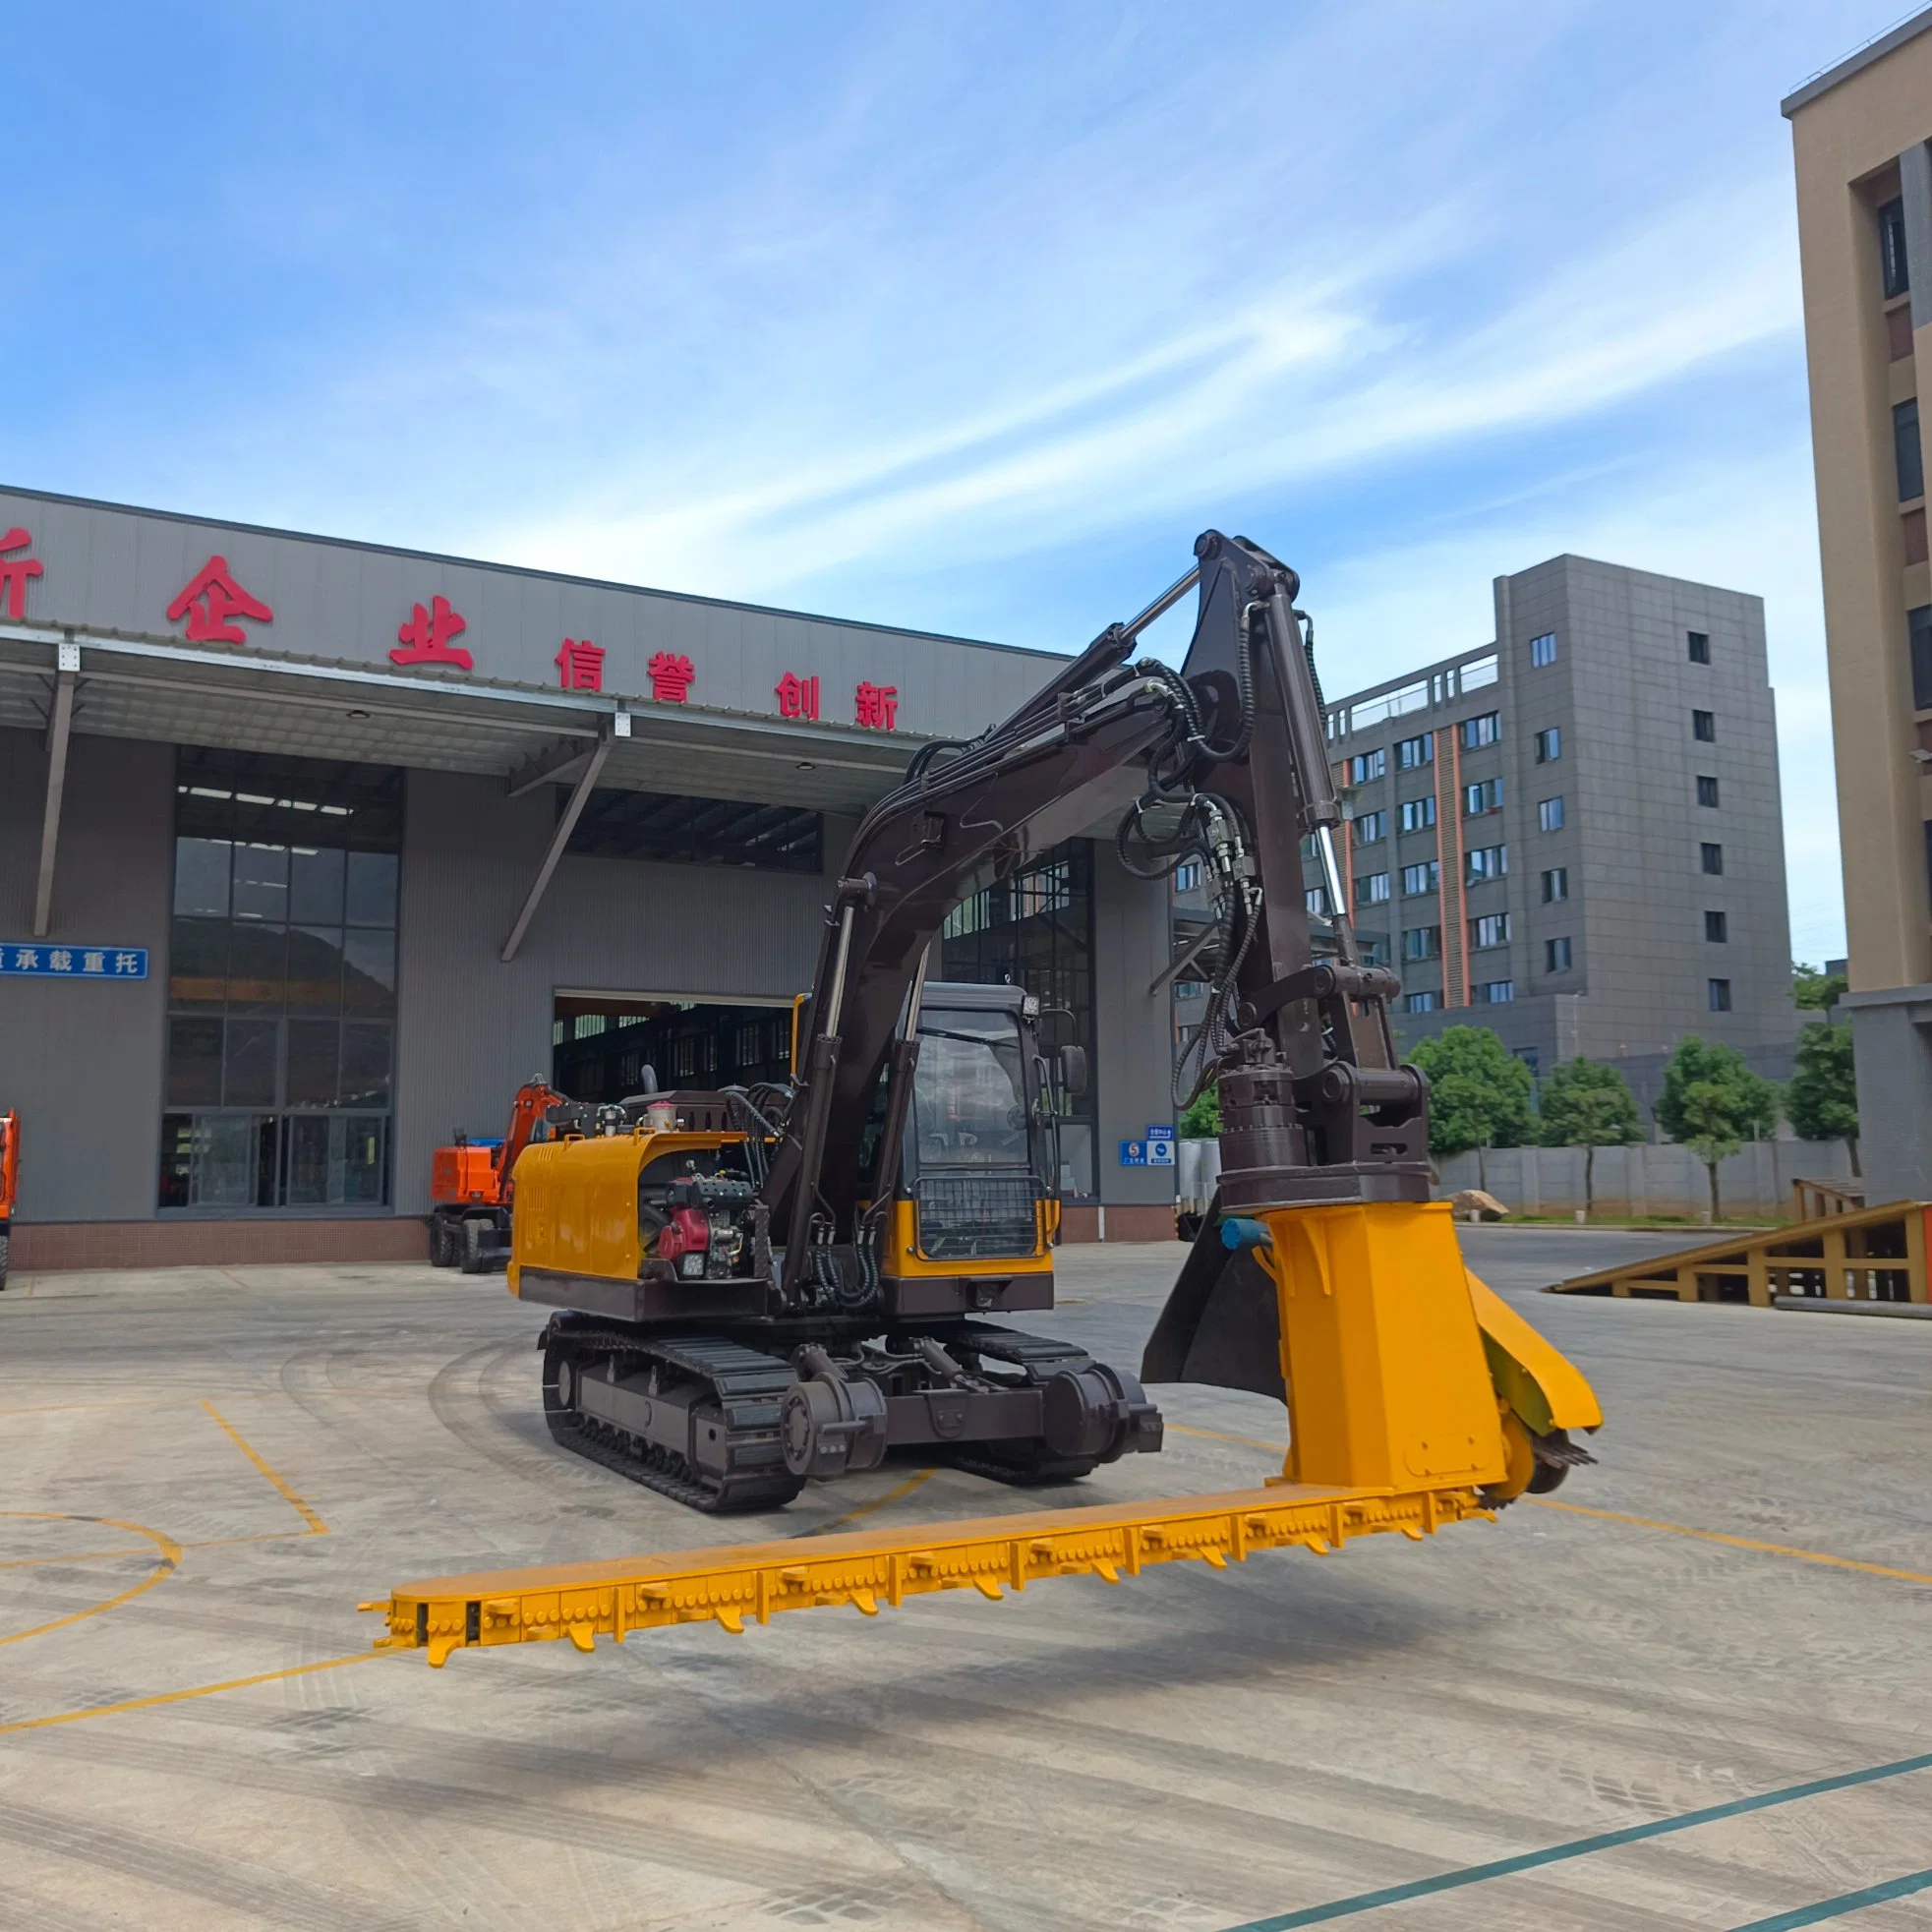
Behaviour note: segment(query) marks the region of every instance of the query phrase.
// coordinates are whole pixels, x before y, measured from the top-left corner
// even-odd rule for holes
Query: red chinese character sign
[[[9,554],[31,547],[31,540],[29,530],[16,526],[0,535],[0,600],[4,600],[6,615],[12,621],[24,621],[26,615],[27,593],[29,580],[43,574],[43,563],[28,556],[14,557]]]
[[[466,619],[440,595],[436,595],[429,611],[420,603],[414,603],[410,619],[398,628],[399,647],[389,651],[391,662],[399,666],[443,665],[467,671],[474,669],[471,653],[451,644],[449,640],[467,629]]]
[[[245,618],[263,623],[272,621],[272,609],[242,587],[232,574],[224,556],[213,555],[167,607],[169,621],[188,619],[185,635],[189,641],[245,644],[249,637],[233,619]]]
[[[658,652],[651,657],[646,668],[651,683],[653,698],[658,701],[681,704],[685,702],[689,687],[695,680],[695,670],[688,656]]]
[[[573,640],[566,637],[555,659],[562,688],[601,691],[605,651],[589,640]]]
[[[785,719],[814,721],[820,718],[820,681],[818,675],[802,678],[788,671],[775,688],[780,714]]]
[[[860,727],[890,731],[895,729],[899,694],[896,686],[874,684],[870,680],[858,682],[855,693],[855,723]]]

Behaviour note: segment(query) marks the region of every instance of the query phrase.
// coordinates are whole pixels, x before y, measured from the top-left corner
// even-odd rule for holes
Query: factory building
[[[500,1134],[518,1083],[541,1075],[578,1098],[616,1097],[654,1067],[662,1083],[711,1085],[784,1072],[792,996],[808,986],[832,883],[858,818],[931,737],[968,737],[1009,714],[1060,665],[1047,653],[23,491],[0,492],[0,1103],[23,1123],[17,1267],[419,1256],[435,1146]],[[941,974],[1025,984],[1094,1068],[1060,1136],[1070,1239],[1170,1235],[1172,1174],[1121,1160],[1170,1118],[1166,889],[1125,875],[1099,827],[975,885],[941,938]]]

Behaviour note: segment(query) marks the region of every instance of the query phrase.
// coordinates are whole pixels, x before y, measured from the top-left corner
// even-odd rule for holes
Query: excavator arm
[[[1395,975],[1359,958],[1331,838],[1338,820],[1308,619],[1296,609],[1297,575],[1256,545],[1209,531],[1197,542],[1195,567],[1131,622],[1111,626],[1014,717],[968,743],[928,744],[859,827],[830,907],[813,989],[797,1028],[797,1083],[760,1189],[783,1248],[780,1293],[794,1304],[875,1249],[917,1052],[919,990],[929,951],[947,914],[972,891],[1020,870],[1044,848],[1119,813],[1116,850],[1131,872],[1156,879],[1195,859],[1214,885],[1215,920],[1197,968],[1209,982],[1205,1019],[1175,1066],[1176,1106],[1219,1081],[1221,1187],[1146,1346],[1142,1377],[1249,1388],[1284,1399],[1291,1427],[1283,1474],[1265,1489],[1220,1495],[862,1533],[798,1546],[740,1546],[555,1570],[501,1572],[402,1586],[384,1604],[390,1644],[427,1648],[434,1664],[458,1647],[566,1637],[588,1651],[598,1635],[709,1617],[734,1630],[781,1610],[849,1603],[867,1614],[926,1590],[972,1587],[991,1599],[1044,1577],[1096,1573],[1112,1583],[1151,1562],[1191,1556],[1216,1567],[1272,1546],[1328,1550],[1377,1530],[1420,1537],[1559,1481],[1584,1455],[1567,1434],[1601,1422],[1594,1395],[1574,1369],[1464,1267],[1447,1203],[1431,1200],[1426,1078],[1397,1062],[1389,1017]],[[1192,591],[1198,593],[1197,626],[1182,670],[1130,656],[1141,632]],[[888,1127],[866,1171],[863,1131],[883,1080]]]

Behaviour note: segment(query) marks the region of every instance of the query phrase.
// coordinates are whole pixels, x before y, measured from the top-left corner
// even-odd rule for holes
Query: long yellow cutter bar
[[[1112,1584],[1154,1563],[1193,1558],[1220,1568],[1257,1551],[1298,1546],[1324,1554],[1363,1535],[1396,1531],[1418,1541],[1446,1523],[1493,1515],[1472,1488],[1352,1489],[1276,1483],[1264,1489],[1095,1508],[1024,1513],[818,1538],[726,1546],[582,1564],[449,1576],[398,1587],[388,1601],[359,1607],[385,1612],[389,1632],[377,1647],[423,1648],[436,1668],[459,1648],[564,1639],[588,1654],[600,1634],[621,1641],[633,1630],[713,1619],[734,1633],[779,1611],[850,1605],[865,1614],[934,1591],[970,1588],[991,1599],[1054,1577],[1093,1574]]]

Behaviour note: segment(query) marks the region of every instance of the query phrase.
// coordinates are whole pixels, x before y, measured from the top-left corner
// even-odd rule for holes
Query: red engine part
[[[659,1258],[673,1260],[688,1253],[708,1250],[710,1239],[709,1219],[700,1209],[688,1206],[672,1207],[670,1223],[658,1233],[655,1252]]]

